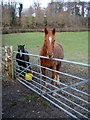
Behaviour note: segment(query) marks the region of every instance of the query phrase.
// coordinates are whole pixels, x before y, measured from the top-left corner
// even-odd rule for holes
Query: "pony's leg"
[[[26,63],[23,63],[23,71],[25,72],[21,73],[23,74],[23,78],[25,79],[25,75],[27,71],[28,70],[24,70],[26,69]]]
[[[20,64],[19,69],[20,67],[20,77],[24,78],[23,77],[23,73],[21,73],[23,70],[22,66]]]
[[[43,91],[46,92],[46,79],[47,78],[43,77],[44,84]],[[46,69],[42,68],[41,69],[42,73],[45,77],[46,75]]]

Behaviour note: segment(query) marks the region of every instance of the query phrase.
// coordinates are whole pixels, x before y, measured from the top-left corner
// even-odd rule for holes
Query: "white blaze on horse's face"
[[[54,43],[55,39],[54,41],[55,31],[55,29],[51,30],[53,31],[48,32],[47,28],[44,29],[45,33],[45,44],[46,50],[46,54],[49,58],[53,57],[53,53]]]
[[[49,58],[53,57],[53,43],[52,45],[53,41],[53,37],[50,35],[49,34],[47,41],[47,57],[49,57]]]
[[[52,39],[51,35],[49,38],[50,44],[51,46]]]
[[[47,45],[47,57],[49,58],[53,57],[52,52],[52,36],[48,36],[47,42],[48,40]]]

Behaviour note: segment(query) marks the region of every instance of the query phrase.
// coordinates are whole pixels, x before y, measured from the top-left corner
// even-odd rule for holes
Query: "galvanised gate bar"
[[[27,68],[23,68],[23,71],[22,71],[18,68],[21,67],[17,64],[16,59],[16,57],[15,57],[18,52],[14,51],[14,74],[17,80],[24,85],[44,98],[60,109],[67,113],[67,114],[73,118],[80,119],[84,118],[86,119],[90,119],[90,109],[89,111],[90,106],[89,97],[90,97],[89,90],[89,86],[90,80],[88,77],[88,67],[90,67],[90,65],[76,62],[64,60],[54,58],[50,59],[53,60],[62,61],[62,66],[60,72],[56,71],[55,69],[55,72],[58,72],[60,75],[60,80],[59,85],[55,86],[51,84],[51,81],[56,81],[56,80],[51,78],[51,75],[52,69],[44,67],[40,65],[40,58],[42,58],[49,59],[49,58],[33,54],[30,54],[22,53],[30,56],[30,60],[29,64],[30,64]],[[27,69],[28,70],[30,74],[31,72],[33,75],[33,79],[29,81],[24,78],[24,74],[27,74],[26,73]],[[46,91],[44,94],[43,89],[44,85],[42,84],[45,82],[42,78],[42,77],[46,77]],[[47,70],[47,74],[46,76],[41,73],[41,68],[45,68]],[[56,93],[55,97],[54,95],[53,97],[53,93]],[[32,69],[29,69],[30,65]],[[53,89],[56,88],[55,90]],[[25,62],[24,60],[23,62]],[[23,74],[21,73],[25,73]]]

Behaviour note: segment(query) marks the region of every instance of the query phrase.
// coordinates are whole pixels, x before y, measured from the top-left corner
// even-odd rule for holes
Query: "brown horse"
[[[55,43],[55,27],[53,30],[49,32],[48,31],[46,27],[44,30],[45,34],[44,43],[40,52],[41,57],[42,56],[45,56],[50,58],[54,58],[63,59],[64,57],[64,53],[63,48],[59,43]],[[61,62],[53,60],[49,60],[44,58],[40,58],[41,66],[47,67],[52,69],[55,70],[59,71],[59,70],[61,66]],[[58,83],[59,81],[59,74],[53,71],[52,72],[52,79],[57,80]],[[41,68],[42,74],[45,75],[46,75],[46,69],[45,68]],[[43,91],[46,92],[46,84],[44,81],[44,86]],[[56,82],[54,81],[51,82],[53,83],[51,84],[56,85]],[[43,77],[43,80],[46,81],[45,77]]]

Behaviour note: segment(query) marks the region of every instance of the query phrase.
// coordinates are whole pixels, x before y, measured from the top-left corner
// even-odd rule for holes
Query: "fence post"
[[[42,75],[41,77],[42,72],[41,71],[41,66],[40,69],[40,95],[42,95],[41,89],[42,81],[41,83]],[[39,60],[39,62],[41,65],[40,61],[40,57]]]
[[[16,79],[16,66],[15,68],[16,64],[16,57],[14,57],[16,55],[13,51],[13,58],[14,58],[13,61],[13,78]]]

